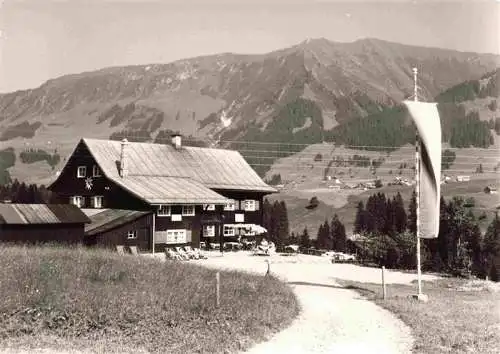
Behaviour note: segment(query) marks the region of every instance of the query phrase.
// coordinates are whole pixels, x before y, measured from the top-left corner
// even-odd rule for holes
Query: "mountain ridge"
[[[384,112],[411,94],[413,85],[411,68],[415,65],[420,69],[419,84],[425,99],[429,99],[458,84],[481,77],[499,68],[500,56],[414,46],[370,38],[344,43],[319,38],[304,41],[292,46],[263,54],[245,54],[223,53],[178,60],[169,63],[110,67],[88,72],[66,75],[49,80],[36,89],[0,94],[0,140],[16,149],[25,148],[27,143],[44,146],[50,142],[57,142],[60,153],[67,154],[80,136],[104,138],[132,133],[152,142],[161,131],[173,130],[209,141],[236,140],[251,136],[257,139],[264,135],[272,135],[270,129],[290,129],[281,139],[298,136],[305,142],[313,143],[335,127],[344,126],[357,119]]]

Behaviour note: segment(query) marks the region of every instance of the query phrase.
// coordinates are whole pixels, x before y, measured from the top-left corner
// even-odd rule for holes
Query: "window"
[[[235,205],[236,203],[233,199],[231,202],[224,205],[224,211],[234,211],[235,209]]]
[[[185,216],[194,216],[195,214],[195,206],[193,205],[186,205],[182,206],[182,215]]]
[[[174,230],[167,230],[167,238],[166,243],[168,244],[172,244],[187,243],[187,230],[183,229],[176,229]]]
[[[93,177],[99,177],[101,176],[101,172],[99,166],[95,165],[93,167]]]
[[[160,205],[158,209],[157,214],[159,216],[170,216],[171,214],[171,207],[168,205]]]
[[[92,204],[93,208],[102,208],[103,206],[103,196],[95,196],[93,197],[92,198]]]
[[[215,209],[215,204],[204,204],[203,206],[203,210],[212,211],[216,210]]]
[[[227,226],[224,226],[224,236],[235,236],[235,229]]]
[[[136,230],[132,230],[130,231],[129,231],[127,235],[127,239],[137,239],[137,234]]]
[[[256,209],[256,201],[254,200],[244,200],[244,210],[247,211],[255,211]]]
[[[203,236],[206,237],[215,237],[215,225],[204,225],[203,230]]]
[[[77,171],[77,178],[85,178],[86,176],[86,166],[78,166]]]
[[[71,197],[70,203],[75,205],[81,208],[84,206],[84,198],[81,196],[75,196]]]

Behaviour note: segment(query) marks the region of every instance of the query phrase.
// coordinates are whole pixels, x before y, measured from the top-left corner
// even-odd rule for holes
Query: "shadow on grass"
[[[375,294],[375,292],[371,290],[353,285],[339,286],[340,285],[325,284],[306,282],[288,282],[289,285],[299,285],[310,286],[325,287],[338,289],[345,290],[355,290],[362,291],[367,293],[371,293]]]

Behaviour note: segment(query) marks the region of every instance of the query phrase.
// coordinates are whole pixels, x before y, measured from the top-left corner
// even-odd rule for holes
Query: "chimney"
[[[121,142],[120,162],[120,175],[122,178],[127,176],[128,174],[128,169],[127,150],[128,141],[125,137]]]
[[[181,134],[178,134],[176,133],[171,135],[171,139],[172,144],[176,149],[180,149],[182,146],[182,138]]]

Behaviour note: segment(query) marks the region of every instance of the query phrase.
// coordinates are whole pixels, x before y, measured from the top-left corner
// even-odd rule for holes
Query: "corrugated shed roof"
[[[131,210],[111,209],[107,209],[103,211],[90,216],[91,223],[86,225],[85,226],[85,233],[88,237],[123,225],[151,212],[147,211],[135,211]]]
[[[189,178],[149,176],[128,176],[130,177],[116,179],[115,182],[145,201],[150,204],[219,204],[219,205],[228,203],[228,199],[206,187],[200,183]]]
[[[57,224],[80,223],[89,223],[90,219],[77,207],[75,205],[67,204],[12,204],[0,204],[0,222],[6,224]]]
[[[266,184],[250,166],[239,152],[231,150],[193,147],[183,147],[179,151],[169,144],[160,144],[129,142],[126,149],[129,177],[123,178],[119,177],[118,164],[120,158],[121,142],[117,141],[93,139],[82,139],[85,143],[107,177],[116,180],[125,180],[134,176],[188,177],[200,183],[209,188],[269,192],[277,192],[274,188]]]

